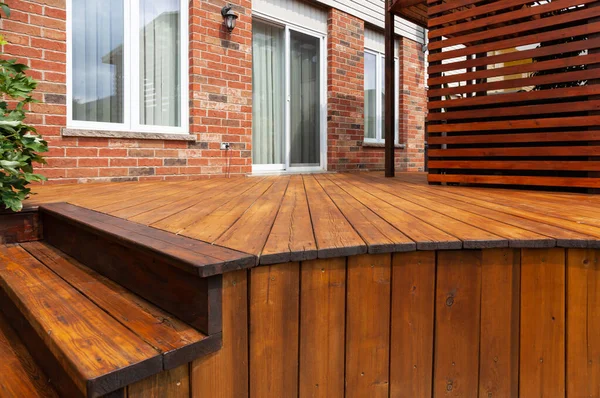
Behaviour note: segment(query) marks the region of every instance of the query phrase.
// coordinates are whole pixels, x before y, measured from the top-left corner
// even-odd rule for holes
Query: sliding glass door
[[[260,21],[254,21],[253,28],[253,171],[272,171],[287,170],[310,171],[325,168],[324,139],[324,122],[323,117],[325,113],[323,46],[324,37],[285,26],[279,26]]]

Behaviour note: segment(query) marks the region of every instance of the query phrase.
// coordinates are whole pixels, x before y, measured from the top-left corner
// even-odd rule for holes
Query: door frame
[[[252,172],[271,172],[275,171],[288,172],[314,172],[327,170],[327,34],[308,28],[298,26],[292,23],[268,16],[258,12],[253,12],[253,20],[279,27],[284,29],[284,66],[285,88],[284,96],[285,100],[284,115],[284,124],[285,126],[283,134],[284,144],[284,151],[283,156],[285,160],[284,164],[277,164],[271,165],[267,164],[259,165],[252,163]],[[320,149],[319,158],[320,162],[319,166],[290,166],[291,152],[291,113],[290,104],[291,98],[290,94],[291,90],[290,74],[291,64],[290,34],[291,30],[297,32],[317,38],[320,44],[320,77],[319,81],[320,107],[320,139],[319,137]]]

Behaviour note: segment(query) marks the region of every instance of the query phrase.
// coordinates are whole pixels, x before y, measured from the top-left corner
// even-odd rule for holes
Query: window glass
[[[365,137],[369,139],[377,139],[377,72],[377,56],[371,53],[365,52],[364,62],[365,64],[364,85],[365,95]]]
[[[73,119],[81,121],[119,123],[123,123],[124,115],[123,97],[124,93],[124,59],[123,55],[124,29],[123,0],[73,0],[72,31],[72,95]]]

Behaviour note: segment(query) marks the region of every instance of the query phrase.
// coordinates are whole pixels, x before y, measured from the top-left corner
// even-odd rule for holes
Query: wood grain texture
[[[0,396],[7,397],[55,398],[59,397],[53,388],[49,385],[47,377],[37,365],[16,333],[10,326],[8,320],[0,313],[0,359]]]
[[[248,376],[249,372],[248,349],[248,278],[246,269],[223,274],[223,346],[219,351],[194,361],[191,365],[191,388],[193,397],[230,398],[244,398],[248,396]]]
[[[480,335],[479,331],[481,303],[481,251],[446,251],[438,253],[437,267],[435,331],[434,396],[438,397],[447,396],[477,397],[479,381],[479,349]]]
[[[190,378],[189,365],[185,364],[171,370],[165,371],[133,384],[127,387],[127,398],[161,398],[165,397],[172,398],[190,398]]]
[[[519,325],[520,291],[520,251],[513,249],[482,250],[481,285],[481,312],[479,370],[479,397],[483,398],[494,397],[518,397],[519,373]]]
[[[368,255],[348,257],[347,282],[346,339],[346,397],[362,397],[383,398],[388,397],[389,391],[390,318],[391,280],[391,254]]]
[[[523,248],[521,260],[521,293],[520,338],[520,377],[519,390],[520,396],[553,397],[565,395],[565,389],[565,285],[565,249],[532,250]]]
[[[6,211],[0,211],[0,244],[4,244],[17,243],[38,240],[41,238],[41,227],[37,210],[37,208],[28,208],[19,213],[14,213]]]
[[[345,322],[346,282],[346,259],[342,257],[333,259],[322,259],[303,262],[301,266],[300,319],[299,374],[299,398],[312,397],[334,398],[344,396]]]
[[[249,339],[250,343],[249,355],[250,369],[249,376],[250,396],[254,398],[282,397],[298,397],[299,331],[299,298],[300,280],[299,263],[289,263],[285,264],[255,268],[250,271],[249,315],[250,319]]]
[[[18,246],[0,248],[0,286],[4,292],[12,301],[61,365],[82,394],[90,396],[99,396],[123,387],[130,383],[159,372],[162,368],[162,359],[159,352],[107,314]]]
[[[390,397],[432,397],[434,322],[436,257],[434,252],[397,253],[393,255],[392,278],[390,367]]]
[[[599,250],[569,249],[567,253],[567,359],[566,367],[567,371],[567,397],[591,397],[600,395],[600,380],[597,375],[600,374],[600,321],[598,315],[600,304],[600,255]]]

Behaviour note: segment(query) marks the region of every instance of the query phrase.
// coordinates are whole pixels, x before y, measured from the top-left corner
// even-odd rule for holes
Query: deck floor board
[[[408,251],[505,247],[600,247],[600,198],[593,195],[559,192],[530,191],[456,186],[436,186],[427,184],[425,174],[401,173],[395,178],[387,179],[376,171],[356,174],[302,175],[200,180],[179,182],[155,182],[36,187],[37,194],[28,201],[30,205],[58,202],[65,202],[212,244],[233,249],[257,256],[261,264],[269,264],[358,254]]]

